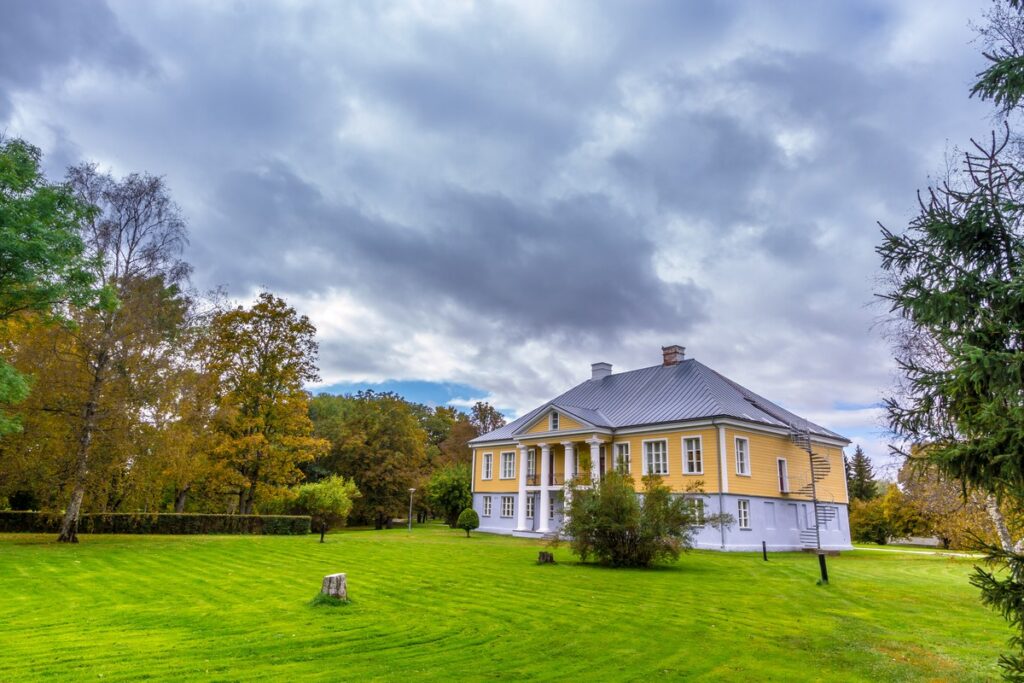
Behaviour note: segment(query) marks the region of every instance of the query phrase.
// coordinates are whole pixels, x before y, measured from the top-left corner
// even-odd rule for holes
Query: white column
[[[568,512],[571,499],[571,494],[569,490],[568,483],[572,477],[575,457],[574,446],[573,442],[562,442],[564,450],[563,514],[563,527],[568,523],[569,517]]]
[[[535,510],[535,516],[539,516],[537,531],[546,534],[549,530],[549,516],[548,512],[550,497],[549,483],[550,463],[550,446],[546,443],[540,443],[540,450],[541,463],[540,472],[540,483],[539,510]]]
[[[526,531],[526,480],[528,448],[520,444],[519,449],[520,453],[518,473],[518,497],[516,505],[517,519],[516,531]]]
[[[595,438],[587,441],[590,446],[591,464],[591,485],[597,485],[600,481],[600,449],[601,441]]]
[[[574,442],[562,442],[564,449],[564,483],[567,483],[574,476],[575,462]]]

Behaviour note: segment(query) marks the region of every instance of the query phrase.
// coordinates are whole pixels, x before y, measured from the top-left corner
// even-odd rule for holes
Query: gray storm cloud
[[[937,7],[879,1],[852,6],[745,3],[444,3],[221,4],[111,2],[10,2],[0,23],[0,130],[32,140],[49,154],[51,172],[80,159],[93,159],[117,172],[141,170],[164,174],[190,220],[196,284],[244,297],[263,285],[293,299],[320,326],[324,380],[419,379],[469,384],[503,406],[525,410],[583,378],[589,361],[609,360],[620,369],[654,364],[661,343],[683,343],[702,360],[751,388],[865,442],[874,457],[884,456],[876,411],[835,409],[876,403],[889,382],[889,353],[873,330],[876,221],[899,226],[912,212],[915,193],[951,147],[988,130],[988,111],[965,93],[981,61],[968,26],[986,3]]]

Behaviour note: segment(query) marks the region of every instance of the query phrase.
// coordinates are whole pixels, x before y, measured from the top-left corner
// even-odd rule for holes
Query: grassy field
[[[536,566],[537,542],[485,535],[467,539],[458,532],[435,528],[333,534],[323,546],[313,537],[173,537],[83,536],[80,546],[56,545],[49,536],[0,535],[0,679],[14,681],[43,679],[106,680],[416,680],[541,679],[636,680],[656,678],[710,680],[992,680],[999,674],[994,663],[1009,633],[1001,620],[978,604],[976,591],[967,584],[969,560],[857,550],[829,560],[833,584],[819,588],[815,558],[799,554],[773,555],[767,564],[754,554],[691,553],[670,569],[616,570],[573,564],[566,548],[556,551],[557,565]],[[323,574],[347,571],[352,603],[342,607],[311,607]]]

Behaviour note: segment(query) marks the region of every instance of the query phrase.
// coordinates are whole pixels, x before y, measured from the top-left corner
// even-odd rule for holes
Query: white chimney
[[[612,364],[605,362],[592,363],[592,380],[594,381],[602,379],[612,374]]]
[[[670,345],[672,346],[662,347],[663,355],[663,366],[669,366],[676,365],[682,362],[685,356],[685,348],[678,345]]]

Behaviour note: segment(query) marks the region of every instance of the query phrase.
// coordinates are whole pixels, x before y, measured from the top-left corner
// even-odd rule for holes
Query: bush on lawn
[[[275,516],[169,513],[94,513],[81,515],[78,529],[80,533],[155,534],[246,534],[285,535],[308,534],[310,530],[310,516]],[[54,512],[0,511],[0,532],[58,533],[60,529],[62,514]]]
[[[616,472],[609,472],[597,486],[584,488],[571,481],[571,496],[567,512],[569,519],[562,531],[570,537],[570,548],[585,562],[592,556],[601,563],[616,567],[646,567],[656,562],[678,560],[680,553],[692,547],[694,533],[700,523],[699,512],[686,498],[674,495],[660,477],[644,476],[643,502],[634,490],[633,479]]]
[[[467,537],[469,537],[471,531],[479,528],[480,521],[477,512],[471,508],[466,508],[460,513],[456,524],[457,528],[465,530]]]
[[[296,502],[296,506],[311,516],[320,534],[320,542],[324,542],[324,536],[329,527],[345,525],[352,509],[354,500],[361,495],[352,479],[346,481],[342,476],[334,475],[316,482],[304,484],[299,487]]]

